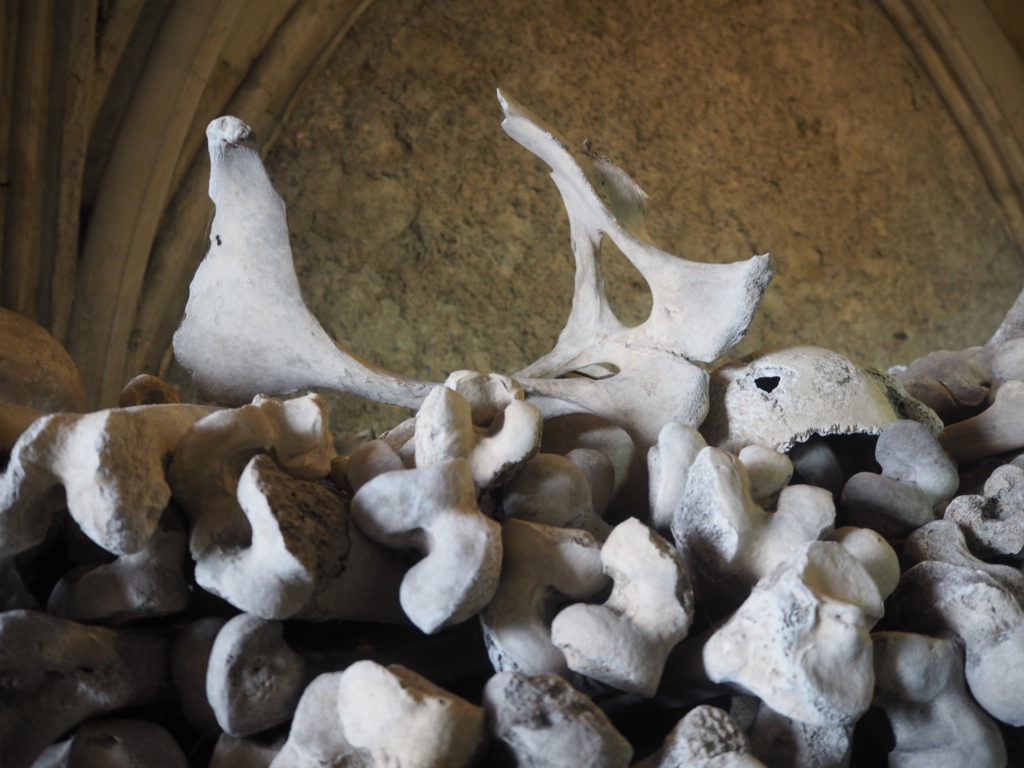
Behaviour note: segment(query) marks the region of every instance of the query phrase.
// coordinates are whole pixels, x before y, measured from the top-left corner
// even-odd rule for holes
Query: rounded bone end
[[[236,146],[244,142],[255,140],[255,135],[252,129],[248,125],[238,118],[233,116],[223,116],[215,119],[209,123],[206,132],[208,141],[211,147],[221,144]]]

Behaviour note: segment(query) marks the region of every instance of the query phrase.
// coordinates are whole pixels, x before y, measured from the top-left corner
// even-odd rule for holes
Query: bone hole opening
[[[757,387],[762,390],[769,393],[776,389],[780,382],[780,377],[776,376],[764,376],[755,378],[754,382]]]

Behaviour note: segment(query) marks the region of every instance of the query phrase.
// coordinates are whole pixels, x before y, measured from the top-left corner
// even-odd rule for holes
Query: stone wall
[[[567,219],[544,166],[502,134],[495,87],[505,88],[576,143],[586,138],[625,168],[651,196],[649,225],[656,244],[695,260],[729,261],[770,250],[777,272],[742,352],[768,344],[817,344],[835,349],[862,363],[885,368],[939,348],[957,348],[985,341],[1024,283],[1024,264],[1006,222],[962,134],[928,76],[875,2],[758,3],[741,1],[641,0],[629,4],[511,0],[482,8],[472,0],[400,1],[372,4],[301,99],[267,159],[268,170],[288,204],[297,268],[309,305],[331,333],[356,353],[404,374],[437,379],[458,368],[512,372],[550,349],[568,311],[573,279]],[[605,260],[612,299],[625,321],[640,321],[650,304],[640,275],[616,253]],[[333,421],[354,431],[385,429],[403,416],[400,410],[338,397]]]

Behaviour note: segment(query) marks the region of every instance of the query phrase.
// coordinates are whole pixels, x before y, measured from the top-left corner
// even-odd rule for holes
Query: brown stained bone
[[[63,733],[86,718],[133,704],[140,704],[155,699],[167,676],[167,648],[165,642],[157,638],[80,624],[33,611],[16,610],[0,614],[0,751],[6,768],[27,768],[44,749]]]
[[[1024,423],[1021,418],[1024,413],[1024,381],[1008,381],[999,388],[991,405],[978,415],[947,426],[939,439],[942,446],[956,461],[962,463],[1018,449],[1024,447]]]
[[[165,404],[180,403],[180,391],[178,387],[156,376],[148,374],[141,374],[131,379],[120,392],[118,403],[118,407],[127,407],[141,405]]]

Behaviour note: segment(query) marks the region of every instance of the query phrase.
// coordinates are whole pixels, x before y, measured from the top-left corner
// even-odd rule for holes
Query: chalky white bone
[[[463,458],[442,463],[379,474],[361,487],[352,500],[351,515],[360,529],[373,540],[388,547],[418,549],[424,556],[404,576],[400,589],[401,606],[411,621],[427,634],[468,619],[490,601],[497,588],[502,559],[501,527],[479,511],[470,463]]]
[[[594,594],[609,582],[602,570],[599,542],[586,531],[548,526],[510,519],[501,526],[504,554],[499,585],[493,599],[479,615],[492,665],[498,671],[520,671],[530,675],[551,673],[567,674],[565,655],[551,641],[550,622],[559,607],[572,599],[581,600]]]
[[[634,517],[616,526],[601,549],[602,566],[614,584],[609,597],[603,605],[573,604],[562,610],[551,624],[551,640],[565,655],[569,668],[578,673],[625,691],[649,697],[655,694],[668,653],[686,634],[693,619],[693,591],[688,571],[678,553],[656,532]]]

